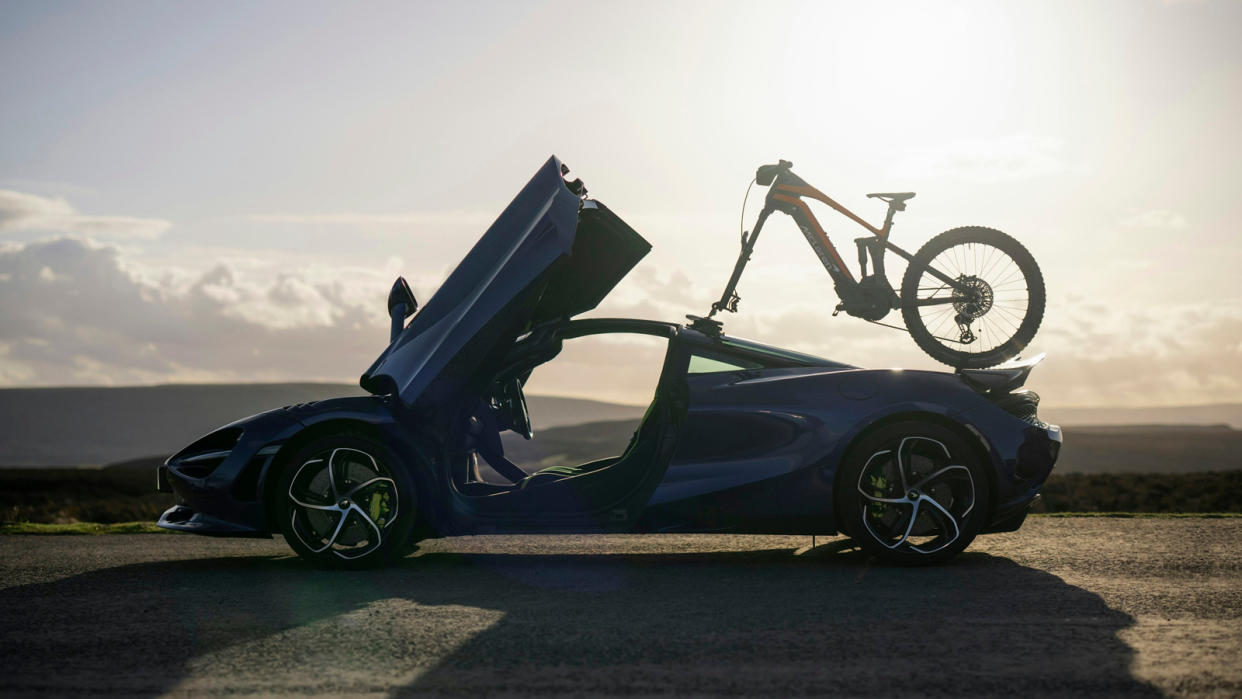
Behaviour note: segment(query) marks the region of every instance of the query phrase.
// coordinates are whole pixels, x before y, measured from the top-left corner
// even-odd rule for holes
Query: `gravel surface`
[[[983,537],[949,565],[925,570],[879,566],[833,538],[808,551],[809,537],[702,536],[478,537],[431,541],[396,568],[364,572],[326,572],[308,568],[289,555],[282,541],[215,540],[184,535],[0,536],[0,695],[111,693],[120,695],[274,693],[469,695],[571,695],[1120,696],[1240,696],[1242,686],[1242,519],[1033,519],[1018,533]]]

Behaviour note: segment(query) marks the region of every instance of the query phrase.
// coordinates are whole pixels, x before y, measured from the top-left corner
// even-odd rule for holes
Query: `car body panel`
[[[160,469],[159,481],[167,482],[181,503],[164,514],[158,524],[168,529],[225,535],[269,536],[272,531],[280,529],[269,522],[264,497],[278,476],[273,469],[287,453],[285,446],[307,431],[328,422],[376,428],[405,453],[410,453],[405,430],[400,427],[387,398],[374,396],[336,398],[292,405],[243,418],[215,430],[211,434],[241,429],[241,434],[227,456],[207,474],[201,475],[194,471],[195,443],[170,457]]]
[[[1019,474],[1024,452],[1060,443],[1059,427],[1035,425],[1004,412],[953,373],[863,369],[797,354],[821,365],[691,374],[685,377],[687,407],[670,462],[644,503],[630,504],[630,517],[614,522],[550,511],[543,516],[527,507],[485,507],[453,490],[447,469],[423,446],[436,440],[419,416],[394,399],[374,396],[335,399],[282,408],[232,423],[221,430],[243,427],[244,433],[224,463],[207,479],[189,479],[178,469],[186,451],[169,459],[170,481],[193,517],[182,522],[187,510],[171,509],[159,523],[167,528],[226,536],[263,536],[278,528],[269,524],[261,502],[235,502],[233,496],[244,465],[266,453],[257,480],[260,494],[270,485],[274,465],[290,453],[284,446],[304,431],[331,423],[365,425],[414,468],[429,469],[423,481],[431,492],[426,515],[437,535],[508,532],[655,531],[765,533],[831,533],[837,530],[833,509],[835,471],[853,443],[870,427],[895,419],[936,420],[957,426],[973,438],[992,475],[996,506],[989,529],[1000,531],[1033,500],[1055,461],[1055,453]],[[668,336],[687,353],[711,349],[756,357],[749,352],[780,351],[754,342],[740,348],[669,323],[620,319],[588,319],[569,322],[563,331],[565,338],[616,330]]]
[[[1024,478],[1015,472],[1020,452],[1028,442],[1060,442],[1059,428],[1035,426],[1005,413],[951,373],[811,367],[802,369],[747,370],[691,376],[690,410],[680,446],[664,482],[652,498],[654,527],[666,531],[741,529],[755,532],[826,533],[832,530],[833,488],[836,467],[846,456],[849,447],[869,428],[893,419],[930,419],[956,425],[970,434],[995,477],[998,517],[1028,505],[1051,470],[1051,460],[1039,471]],[[753,506],[746,503],[771,502],[772,488],[782,491],[778,507]]]
[[[697,496],[787,474],[822,456],[815,447],[829,436],[822,431],[829,428],[814,406],[779,396],[784,384],[755,382],[756,378],[779,373],[783,377],[804,379],[822,374],[820,369],[778,369],[774,370],[709,373],[690,376],[690,406],[685,430],[667,477],[653,497],[652,504],[656,505]]]

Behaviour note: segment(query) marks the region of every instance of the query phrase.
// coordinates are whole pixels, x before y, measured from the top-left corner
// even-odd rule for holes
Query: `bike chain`
[[[867,320],[866,322],[893,329],[906,332],[908,335],[909,333],[908,328],[901,326],[897,326],[882,322],[878,321],[871,320]]]
[[[866,322],[892,329],[905,332],[909,335],[909,329],[905,327],[892,325],[878,321],[866,320]],[[964,344],[957,340],[935,336],[933,335],[933,339],[958,344]]]

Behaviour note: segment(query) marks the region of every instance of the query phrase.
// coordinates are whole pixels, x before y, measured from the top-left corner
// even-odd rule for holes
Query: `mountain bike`
[[[741,234],[741,251],[727,285],[706,318],[691,316],[697,329],[719,332],[721,323],[711,318],[719,311],[736,312],[740,298],[735,288],[752,254],[763,225],[774,211],[791,215],[832,279],[840,302],[832,314],[843,312],[886,327],[901,328],[879,322],[891,311],[900,309],[906,329],[921,349],[936,360],[958,368],[991,367],[1015,356],[1031,342],[1041,323],[1045,307],[1045,285],[1035,259],[1017,240],[998,230],[975,226],[956,228],[936,235],[912,255],[889,240],[895,214],[905,209],[914,192],[866,194],[889,204],[883,226],[875,227],[793,173],[791,161],[758,167],[754,183],[770,188],[751,232]],[[856,240],[861,276],[855,280],[803,197],[826,204],[872,233]],[[885,273],[884,256],[889,250],[908,261],[899,295],[891,286]],[[869,259],[874,271],[868,274]]]

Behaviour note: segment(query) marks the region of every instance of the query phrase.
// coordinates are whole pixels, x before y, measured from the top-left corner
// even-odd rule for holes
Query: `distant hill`
[[[577,425],[566,425],[535,432],[535,438],[528,441],[510,431],[502,435],[506,457],[530,472],[549,466],[564,465],[575,465],[622,454],[627,447],[641,419],[640,415],[628,419],[591,422]]]
[[[349,384],[289,383],[281,384],[192,385],[104,388],[0,388],[0,466],[73,466],[106,464],[170,454],[199,436],[237,418],[294,403],[339,396],[362,395],[361,389]],[[1066,444],[1057,472],[1102,473],[1174,473],[1242,469],[1242,432],[1229,426],[1242,424],[1242,403],[1174,408],[1082,408],[1041,410],[1041,416],[1064,427]],[[546,465],[579,463],[622,452],[645,408],[579,399],[532,395],[527,397],[537,438],[529,443],[510,433],[505,436],[507,455],[530,470]]]
[[[1199,405],[1163,407],[1061,407],[1041,405],[1039,412],[1042,418],[1053,423],[1063,425],[1200,425],[1223,424],[1242,431],[1242,402]]]
[[[1209,471],[1229,471],[1242,469],[1242,432],[1223,425],[1202,426],[1192,425],[1136,425],[1132,426],[1088,426],[1063,428],[1064,445],[1055,473],[1193,473]]]
[[[160,454],[167,455],[214,428],[245,416],[299,402],[364,393],[356,385],[321,383],[170,385],[139,387],[0,388],[0,466],[64,466],[97,465]],[[601,420],[638,419],[646,408],[570,398],[528,396],[528,404],[537,430]]]

